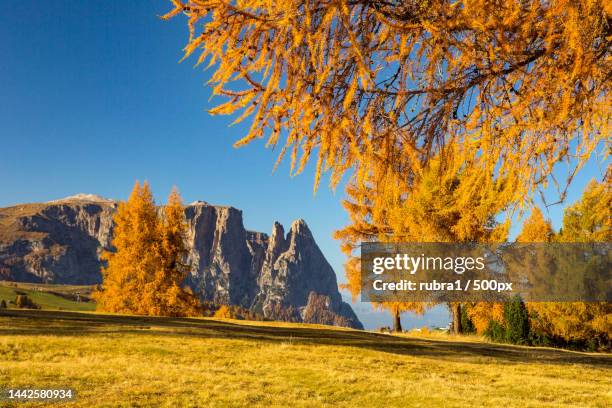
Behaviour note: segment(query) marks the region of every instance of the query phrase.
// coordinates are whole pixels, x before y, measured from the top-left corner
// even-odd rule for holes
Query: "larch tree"
[[[360,262],[357,252],[362,241],[396,242],[498,242],[506,240],[509,223],[498,224],[494,217],[505,209],[504,196],[499,192],[505,189],[504,182],[494,182],[491,177],[480,180],[478,189],[472,189],[469,194],[461,186],[477,175],[458,162],[454,170],[454,176],[440,174],[439,169],[442,164],[440,159],[435,159],[413,178],[410,192],[400,188],[402,184],[394,182],[387,183],[351,184],[347,190],[349,198],[343,203],[349,214],[351,222],[347,227],[337,232],[334,236],[342,242],[342,249],[349,259],[345,266],[348,282],[346,286],[355,298],[360,292],[361,283]],[[393,313],[395,322],[399,321],[400,312],[407,311],[422,313],[430,304],[419,302],[384,302],[381,306]],[[461,332],[461,303],[452,301],[449,306],[452,316],[454,332]],[[383,205],[378,205],[377,200],[388,199]],[[392,191],[381,194],[381,189],[388,189]]]
[[[572,177],[598,150],[608,155],[612,104],[610,99],[612,6],[604,0],[419,0],[397,1],[363,0],[286,0],[171,0],[175,7],[163,19],[186,14],[189,34],[184,57],[197,56],[197,63],[212,69],[209,82],[214,95],[224,101],[209,113],[235,116],[234,123],[249,119],[251,126],[236,147],[264,138],[268,147],[281,147],[277,164],[288,154],[292,173],[300,173],[313,156],[316,161],[315,190],[324,171],[329,172],[331,187],[336,187],[345,174],[349,174],[347,208],[358,215],[344,231],[345,247],[356,244],[355,236],[389,234],[389,208],[401,215],[407,197],[414,193],[419,175],[436,166],[440,180],[452,180],[460,163],[466,175],[456,189],[461,216],[451,232],[454,241],[474,237],[473,226],[484,218],[465,205],[484,186],[493,186],[500,204],[511,209],[529,202],[534,192],[554,182],[561,200]],[[569,169],[562,181],[552,176],[558,163],[566,163]],[[348,281],[352,280],[350,269],[358,263],[349,258]],[[367,206],[353,194],[370,197]]]
[[[504,323],[504,303],[500,302],[474,302],[468,307],[467,313],[477,333],[481,335],[485,333],[492,321],[502,324]]]
[[[552,246],[535,245],[537,249],[533,250],[533,256],[527,264],[519,266],[531,284],[538,288],[547,288],[552,291],[552,283],[559,283],[558,278],[548,265],[552,262],[551,257],[552,253],[559,253],[558,249]],[[531,212],[530,216],[524,220],[521,231],[516,238],[517,243],[526,244],[537,243],[535,244],[550,243],[557,240],[557,237],[550,221],[545,219],[540,208],[534,207]],[[533,311],[538,307],[539,302],[530,302],[526,305]],[[526,260],[522,258],[519,263]],[[537,297],[537,293],[533,296]]]
[[[541,302],[527,304],[534,318],[535,328],[551,336],[561,337],[566,341],[597,341],[610,347],[610,339],[612,339],[612,305],[608,302]],[[612,242],[612,188],[608,179],[600,183],[593,180],[587,186],[580,200],[565,209],[564,213],[562,230],[554,239],[559,242]],[[532,242],[543,242],[549,234],[545,233],[540,236],[541,240],[536,240],[531,236]]]
[[[542,243],[551,242],[554,238],[555,233],[549,220],[545,219],[541,211],[538,207],[534,207],[530,215],[523,224],[521,232],[517,237],[516,241],[522,243]]]
[[[550,242],[554,239],[554,231],[550,222],[545,219],[541,211],[538,207],[534,207],[531,212],[530,216],[524,221],[521,232],[517,238],[517,242],[527,243]],[[478,334],[483,334],[488,328],[491,321],[494,321],[502,325],[504,324],[504,303],[500,302],[475,302],[468,308],[467,313],[475,328]],[[539,303],[528,303],[527,307],[534,312],[538,307]]]
[[[102,290],[95,293],[98,309],[107,312],[137,314],[149,314],[150,303],[145,292],[145,287],[152,279],[161,264],[160,229],[157,212],[149,185],[145,182],[142,187],[137,181],[127,202],[120,203],[114,218],[114,224],[112,245],[115,250],[104,253],[103,258],[107,263],[102,272]]]
[[[169,316],[194,316],[201,315],[200,304],[198,299],[184,283],[190,270],[190,266],[186,261],[188,252],[186,244],[187,234],[187,225],[185,219],[185,209],[177,189],[174,187],[163,210],[162,227],[162,247],[163,261],[162,268],[158,271],[161,290],[160,290],[159,301],[164,307],[161,314]]]
[[[475,328],[478,334],[484,334],[489,327],[490,323],[493,321],[502,325],[505,323],[504,312],[504,302],[473,302],[468,308],[467,313]],[[549,221],[545,219],[541,211],[538,207],[534,207],[530,215],[523,224],[523,228],[517,239],[518,242],[550,242],[553,238],[554,232]]]
[[[189,267],[184,263],[186,255],[184,209],[177,191],[173,190],[161,216],[156,206],[148,182],[142,186],[137,182],[127,202],[120,203],[114,219],[113,242],[114,250],[103,254],[107,264],[103,271],[102,289],[94,294],[99,310],[118,313],[163,316],[194,316],[200,314],[199,301],[189,290],[182,287]]]
[[[568,207],[564,212],[563,225],[560,235],[559,240],[563,242],[612,242],[612,177],[607,177],[604,181],[600,183],[594,180],[590,181],[585,190],[580,200],[573,205]],[[612,176],[611,165],[607,175]]]

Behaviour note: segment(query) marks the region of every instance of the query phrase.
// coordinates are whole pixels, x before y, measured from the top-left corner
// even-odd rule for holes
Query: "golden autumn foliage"
[[[467,309],[467,313],[475,328],[478,334],[484,334],[492,320],[502,325],[504,324],[504,304],[500,302],[477,302],[469,305]],[[521,232],[517,238],[517,242],[550,242],[553,238],[554,232],[549,221],[545,219],[540,209],[534,206],[530,215],[525,221]],[[529,307],[534,304],[528,304]]]
[[[554,232],[550,221],[544,219],[544,217],[541,211],[538,207],[534,207],[529,218],[524,221],[521,232],[517,237],[516,241],[523,243],[530,243],[551,242],[554,237]]]
[[[504,183],[492,183],[490,178],[480,180],[480,188],[468,191],[462,188],[464,182],[474,176],[469,170],[457,167],[453,175],[439,173],[440,160],[433,159],[429,165],[413,177],[410,188],[402,188],[401,184],[395,181],[379,183],[373,182],[361,185],[352,182],[347,188],[348,198],[343,204],[349,215],[351,223],[347,227],[335,233],[335,238],[341,240],[343,252],[352,257],[362,241],[401,242],[498,242],[505,241],[509,225],[496,223],[494,217],[506,208],[507,203],[499,193]],[[348,272],[349,284],[354,297],[359,291],[359,268],[354,259],[347,267],[356,273]]]
[[[550,242],[556,237],[550,221],[545,219],[541,211],[538,207],[534,207],[531,212],[530,216],[524,221],[521,232],[517,237],[516,241],[522,243],[543,243]],[[533,316],[538,314],[538,310],[543,311],[548,305],[544,303],[534,302],[530,302],[526,305],[532,317]],[[540,332],[551,332],[543,324],[543,317],[538,319],[532,319],[531,323],[534,330]]]
[[[478,189],[467,190],[463,189],[465,182],[475,175],[469,169],[458,165],[452,175],[440,172],[441,160],[434,159],[423,169],[413,176],[410,191],[401,188],[402,184],[393,181],[389,183],[350,184],[347,190],[349,198],[343,203],[350,217],[351,224],[336,233],[335,237],[341,240],[343,250],[349,259],[345,266],[348,284],[346,286],[355,298],[360,292],[361,276],[358,251],[360,242],[367,241],[396,242],[500,242],[506,240],[509,224],[497,224],[494,217],[506,208],[506,203],[500,192],[504,187],[502,182],[493,182],[491,177],[480,180]],[[398,303],[394,302],[381,305],[395,313],[399,311],[410,311],[421,313],[430,305],[417,302]],[[458,320],[460,311],[457,306],[453,304],[452,311]]]
[[[564,303],[556,302],[533,304],[529,306],[530,313],[537,312],[537,318],[531,320],[537,324],[536,328],[549,335],[556,336],[568,341],[575,341],[595,339],[604,336],[609,340],[612,336],[612,307],[609,302],[566,302]]]
[[[316,157],[315,190],[324,171],[330,172],[332,188],[348,175],[346,208],[352,223],[336,234],[349,258],[346,265],[348,286],[354,297],[359,289],[359,259],[353,255],[361,240],[439,242],[473,241],[492,242],[505,241],[510,224],[494,225],[494,216],[529,203],[534,192],[553,182],[563,200],[566,186],[596,151],[608,158],[612,103],[610,95],[612,6],[604,0],[412,0],[397,2],[373,0],[286,0],[171,0],[175,8],[162,18],[187,15],[190,36],[185,49],[185,58],[197,54],[197,62],[213,70],[208,84],[223,103],[209,112],[235,116],[235,123],[248,119],[252,125],[236,147],[264,138],[270,147],[280,146],[279,163],[288,153],[293,173],[300,173],[312,156]],[[563,181],[551,176],[556,164],[564,162],[569,167]],[[422,310],[423,304],[388,304],[389,310]],[[486,305],[472,310],[486,310]]]
[[[610,76],[612,65],[610,50],[612,5],[603,0],[414,0],[395,2],[374,0],[338,1],[312,0],[171,0],[175,8],[162,18],[186,14],[190,34],[184,56],[198,55],[197,62],[212,69],[209,85],[226,101],[209,112],[216,114],[237,114],[236,123],[250,117],[251,127],[238,146],[266,137],[268,146],[281,146],[279,161],[288,151],[292,170],[299,173],[313,154],[317,157],[316,187],[322,171],[329,170],[333,187],[348,170],[362,184],[376,173],[403,183],[435,157],[444,157],[444,162],[467,163],[487,176],[493,169],[503,179],[512,203],[521,202],[551,176],[554,164],[565,160],[570,166],[568,180],[585,163],[600,142],[606,143],[611,121]],[[478,176],[465,183],[467,189],[478,188]]]
[[[113,242],[114,252],[106,252],[103,257],[108,264],[102,271],[103,278],[102,289],[94,293],[99,310],[107,312],[162,316],[194,316],[199,314],[199,301],[191,292],[181,287],[188,270],[182,262],[186,251],[184,242],[186,230],[183,209],[178,193],[173,190],[160,218],[148,182],[141,186],[137,181],[127,202],[120,203],[114,219]]]
[[[478,334],[484,334],[488,327],[491,321],[495,321],[501,324],[504,322],[504,304],[499,302],[477,302],[467,308],[467,313],[475,328]]]
[[[601,183],[592,180],[586,188],[581,199],[565,209],[562,230],[557,236],[551,236],[552,229],[549,224],[541,222],[541,212],[535,211],[527,222],[518,238],[524,242],[548,242],[552,239],[561,242],[612,242],[612,188],[607,180]],[[527,304],[529,310],[532,317],[532,324],[535,329],[548,335],[560,337],[567,341],[586,340],[596,338],[612,338],[612,305],[608,302],[532,302]]]
[[[559,241],[566,242],[612,242],[612,178],[607,178],[601,183],[592,180],[587,186],[580,201],[569,207],[564,211],[563,226],[559,236]],[[612,175],[610,171],[608,175]]]
[[[222,305],[215,311],[214,316],[216,318],[232,318],[232,314],[229,306],[225,305]]]

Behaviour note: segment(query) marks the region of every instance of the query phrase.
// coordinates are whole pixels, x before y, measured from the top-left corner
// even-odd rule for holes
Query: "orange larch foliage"
[[[607,179],[600,183],[592,180],[587,186],[580,200],[565,209],[561,233],[552,236],[552,229],[549,224],[542,221],[540,211],[535,211],[525,224],[522,232],[517,239],[526,242],[548,242],[553,239],[559,242],[612,242],[612,187]],[[532,319],[532,325],[535,329],[548,335],[560,337],[567,341],[602,339],[602,342],[609,342],[612,337],[612,305],[608,302],[532,302],[527,304]]]
[[[612,6],[605,0],[443,0],[394,2],[374,0],[345,1],[303,0],[270,1],[254,0],[171,0],[175,8],[162,18],[186,14],[190,34],[184,57],[198,54],[197,63],[213,68],[209,84],[226,101],[209,112],[213,114],[238,114],[235,122],[250,118],[252,126],[238,146],[266,137],[268,146],[281,145],[279,160],[289,152],[292,170],[299,173],[311,156],[317,155],[316,187],[322,171],[331,170],[331,184],[335,186],[347,170],[364,179],[383,167],[404,183],[430,160],[437,157],[467,163],[487,175],[494,169],[505,180],[513,203],[521,202],[551,176],[554,164],[565,160],[571,168],[568,179],[586,162],[599,143],[606,143],[610,128],[611,17]]]
[[[487,329],[492,320],[502,324],[504,323],[504,304],[499,302],[477,302],[468,308],[467,309],[467,313],[475,328],[477,333],[482,335]]]
[[[554,232],[550,221],[544,219],[544,217],[541,211],[538,207],[534,207],[529,218],[525,220],[521,233],[517,237],[516,241],[524,243],[532,243],[551,242],[554,237]]]
[[[447,172],[441,172],[442,161],[435,159],[413,177],[410,191],[401,188],[402,184],[395,182],[375,182],[364,184],[352,183],[347,190],[349,198],[344,203],[345,208],[349,214],[351,222],[346,228],[336,232],[335,237],[342,241],[342,249],[349,258],[345,266],[348,284],[346,286],[355,298],[360,293],[361,275],[358,251],[360,242],[366,241],[397,242],[498,242],[505,241],[508,230],[508,223],[500,224],[496,223],[494,217],[504,209],[504,195],[499,192],[505,188],[503,182],[495,182],[490,178],[481,180],[479,189],[464,189],[464,182],[474,176],[467,167],[456,165],[453,177]],[[415,302],[393,303],[378,305],[394,313],[405,311],[422,312],[431,305]],[[453,304],[451,309],[456,319],[461,311],[457,304]],[[388,190],[381,194],[382,189]]]
[[[184,234],[186,229],[183,208],[177,192],[172,192],[162,218],[157,211],[149,185],[145,182],[142,186],[137,182],[127,202],[120,203],[114,219],[113,242],[114,251],[105,253],[103,257],[107,263],[102,272],[103,278],[102,289],[94,293],[99,310],[118,313],[165,316],[191,316],[199,314],[199,302],[189,291],[181,287],[186,276],[187,266],[182,264],[185,252]]]
[[[350,256],[362,240],[466,241],[503,241],[509,224],[493,228],[488,224],[499,211],[529,204],[534,191],[547,186],[556,163],[565,162],[570,167],[565,182],[557,185],[562,200],[566,186],[597,149],[607,158],[611,120],[610,41],[612,6],[604,0],[443,0],[394,2],[374,0],[345,1],[301,0],[273,1],[263,0],[171,0],[175,8],[162,18],[186,14],[190,34],[184,58],[199,54],[196,61],[213,69],[210,81],[214,94],[225,101],[209,112],[236,116],[234,123],[250,118],[252,126],[236,147],[264,137],[270,147],[280,146],[279,161],[289,153],[292,172],[300,173],[312,156],[316,156],[315,190],[323,171],[330,171],[332,188],[348,173],[350,177],[345,205],[352,223],[336,235]],[[349,287],[358,287],[358,261],[351,257],[347,263]],[[438,178],[429,183],[422,181],[429,172]]]

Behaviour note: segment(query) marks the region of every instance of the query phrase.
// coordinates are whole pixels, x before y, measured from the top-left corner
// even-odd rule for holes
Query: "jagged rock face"
[[[258,282],[261,289],[253,307],[267,315],[269,306],[275,303],[300,307],[306,306],[311,292],[329,297],[331,310],[339,310],[342,302],[339,292],[335,274],[314,240],[312,234],[303,220],[298,220],[293,223],[285,239],[283,228],[280,224],[275,223]]]
[[[241,211],[234,208],[213,206],[202,204],[197,204],[186,207],[186,218],[189,225],[188,234],[188,242],[189,252],[188,261],[193,267],[191,274],[188,278],[189,285],[205,300],[221,304],[233,304],[248,308],[256,290],[256,278],[251,267],[253,256],[247,242],[247,233],[243,225]]]
[[[112,218],[116,207],[115,203],[69,202],[58,202],[47,205],[37,204],[23,205],[0,210],[0,278],[19,281],[76,284],[84,284],[101,283],[100,267],[100,254],[110,247],[112,228]]]
[[[317,245],[305,222],[301,220],[294,222],[286,236],[282,225],[275,223],[271,235],[245,230],[241,211],[231,207],[214,206],[203,202],[195,202],[186,207],[185,213],[188,226],[188,263],[193,267],[186,282],[202,300],[219,304],[235,305],[250,309],[272,319],[278,318],[280,310],[291,310],[310,323],[334,324],[362,328],[361,324],[349,305],[342,302],[334,272]],[[113,218],[117,203],[89,195],[82,195],[43,204],[28,204],[0,209],[0,279],[33,282],[76,284],[93,284],[101,282],[101,252],[111,249]]]

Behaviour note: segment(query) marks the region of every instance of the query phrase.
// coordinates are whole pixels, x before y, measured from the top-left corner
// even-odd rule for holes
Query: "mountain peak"
[[[74,202],[94,202],[111,203],[115,202],[113,200],[105,198],[95,194],[78,193],[74,195],[63,198],[56,200],[49,201],[46,203]]]
[[[187,206],[209,206],[210,204],[208,202],[201,200],[197,200],[192,202]]]
[[[312,234],[308,226],[304,220],[302,219],[298,219],[294,221],[293,222],[291,226],[291,231],[295,234],[297,235],[308,236],[312,237]]]

